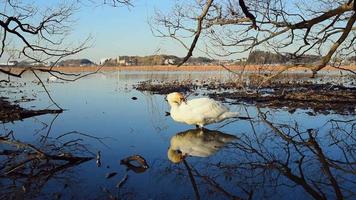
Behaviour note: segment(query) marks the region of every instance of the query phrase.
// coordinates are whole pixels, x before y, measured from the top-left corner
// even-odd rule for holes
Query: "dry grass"
[[[160,66],[124,66],[102,67],[100,71],[118,71],[116,70],[123,71],[226,71],[223,67],[215,65],[216,66],[185,66],[177,67],[174,65],[164,65]],[[273,66],[251,65],[245,66],[227,66],[227,68],[233,71],[241,72],[242,70],[247,71],[278,71],[284,68],[284,66]],[[96,71],[101,66],[71,66],[69,67],[55,67],[52,69],[66,72],[87,72]],[[292,68],[287,71],[293,72],[309,72],[311,71],[305,68],[299,67],[297,68]],[[324,71],[322,72],[340,70],[330,66],[328,66],[320,71]],[[351,70],[356,71],[356,66],[341,66],[343,68]],[[11,70],[14,72],[22,70],[20,68],[12,68]]]

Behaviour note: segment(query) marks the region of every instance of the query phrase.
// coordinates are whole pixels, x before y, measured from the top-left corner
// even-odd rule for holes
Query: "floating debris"
[[[102,191],[108,195],[108,199],[113,200],[117,200],[118,198],[113,195],[107,188],[103,187],[101,187]]]
[[[98,151],[96,157],[96,163],[97,167],[101,167],[101,153],[102,152]]]
[[[120,163],[122,165],[126,165],[127,169],[127,170],[131,170],[135,172],[136,173],[142,173],[146,171],[149,167],[146,161],[142,156],[138,155],[133,155],[121,160]],[[133,164],[134,162],[138,164],[139,165],[135,165]]]
[[[133,100],[137,100],[139,98],[135,97],[130,98]]]
[[[168,94],[172,92],[179,92],[186,93],[191,91],[192,90],[191,86],[192,86],[191,82],[177,81],[161,83],[162,84],[154,83],[151,81],[143,81],[145,82],[140,82],[138,85],[134,86],[135,89],[141,91],[148,91],[153,93],[154,94]]]
[[[105,179],[109,179],[117,175],[117,172],[110,172],[112,173],[107,173],[105,177],[107,178]]]
[[[117,186],[115,187],[120,188],[126,183],[126,182],[128,179],[128,174],[124,174],[126,175],[120,180],[122,181],[118,182]]]

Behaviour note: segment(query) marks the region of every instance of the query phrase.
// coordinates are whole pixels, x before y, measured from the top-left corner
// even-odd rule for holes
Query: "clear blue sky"
[[[183,57],[188,52],[178,43],[171,39],[155,38],[152,34],[148,23],[154,15],[155,9],[168,13],[171,9],[175,2],[174,0],[133,0],[134,7],[114,7],[107,5],[98,5],[105,0],[80,0],[81,4],[73,17],[75,20],[72,34],[67,38],[67,42],[72,42],[71,46],[76,46],[83,41],[89,36],[93,37],[90,42],[92,47],[72,57],[79,58],[87,58],[96,62],[103,58],[116,57],[122,55],[136,55],[171,54]],[[50,7],[55,7],[61,0],[56,1],[50,0],[22,0],[22,2],[37,6],[41,8]],[[293,11],[295,9],[294,0],[288,2],[287,7]],[[193,56],[206,56],[196,49]],[[248,54],[244,53],[233,57],[243,57]],[[78,0],[66,1],[69,2],[75,2]],[[6,59],[4,55],[0,60]],[[188,38],[189,43],[193,38]],[[292,46],[287,48],[294,48]]]
[[[156,10],[165,11],[170,11],[175,2],[172,0],[133,0],[133,7],[128,7],[124,6],[118,7],[113,7],[109,5],[103,5],[104,0],[80,0],[78,4],[74,4],[77,8],[74,15],[71,19],[73,22],[72,32],[66,39],[65,44],[74,47],[78,46],[90,36],[92,38],[89,43],[91,47],[70,58],[87,58],[95,62],[99,62],[103,58],[110,58],[122,55],[138,55],[142,56],[156,54],[170,54],[183,57],[187,52],[182,46],[173,40],[154,37],[150,28],[149,22],[154,15]],[[22,0],[23,5],[29,5],[38,8],[39,14],[35,19],[36,23],[42,12],[47,8],[56,8],[62,2],[69,3],[78,1],[76,0],[69,1],[63,0],[54,1],[50,0]],[[21,42],[17,39],[13,40],[8,35],[8,39],[11,43],[10,48],[17,46]],[[4,62],[8,59],[8,55],[4,55],[0,58],[0,62]],[[0,6],[0,8],[7,9],[7,6]],[[194,56],[199,55],[198,51]]]
[[[98,62],[101,58],[114,57],[121,55],[148,55],[157,53],[168,54],[172,54],[180,56],[184,56],[186,52],[184,48],[174,41],[167,39],[157,38],[152,35],[148,22],[153,15],[155,9],[164,10],[170,10],[173,3],[173,0],[136,0],[134,3],[134,7],[119,7],[101,6],[97,7],[93,6],[81,6],[77,14],[74,16],[76,20],[72,35],[70,39],[76,42],[83,40],[89,35],[93,36],[93,46],[89,49],[75,56],[79,58],[88,58]]]

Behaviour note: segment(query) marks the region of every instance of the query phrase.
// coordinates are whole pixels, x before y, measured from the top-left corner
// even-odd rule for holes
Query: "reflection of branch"
[[[277,169],[280,168],[281,172],[288,178],[292,181],[301,186],[305,189],[306,193],[307,192],[316,199],[326,199],[324,195],[321,195],[308,184],[304,178],[300,177],[296,176],[298,175],[293,174],[291,169],[285,165],[281,165],[283,166],[277,167]]]
[[[257,113],[259,117],[254,121],[250,120],[251,128],[250,132],[239,134],[239,138],[226,149],[228,154],[222,154],[221,160],[211,159],[199,159],[199,169],[187,164],[187,160],[183,161],[194,188],[196,185],[205,198],[204,188],[219,195],[221,194],[227,199],[242,199],[230,192],[225,186],[234,185],[234,189],[241,190],[236,194],[246,193],[247,198],[266,196],[271,197],[267,193],[272,191],[272,197],[280,190],[284,195],[285,187],[300,188],[307,198],[318,199],[347,199],[355,196],[355,167],[355,130],[356,124],[354,118],[338,118],[330,120],[320,128],[321,132],[313,132],[319,129],[308,129],[296,122],[278,123],[271,119],[267,119],[267,114],[258,109]],[[198,185],[205,185],[206,187],[200,189]],[[207,173],[201,173],[203,167]],[[224,182],[219,183],[222,178]],[[227,155],[228,160],[224,159]]]
[[[308,184],[303,171],[302,168],[303,161],[306,155],[299,149],[306,148],[311,151],[311,153],[317,157],[322,167],[321,167],[328,180],[330,181],[330,186],[334,189],[335,193],[337,199],[344,199],[344,196],[342,192],[338,182],[335,177],[332,173],[330,168],[334,168],[344,172],[354,174],[352,170],[345,169],[337,164],[349,164],[352,169],[352,162],[349,161],[344,151],[345,160],[348,161],[345,163],[338,160],[334,160],[327,157],[313,135],[314,131],[313,129],[308,129],[307,132],[309,137],[309,141],[304,141],[301,136],[301,134],[297,128],[290,128],[297,134],[291,137],[275,126],[272,122],[268,121],[264,113],[263,113],[257,108],[263,122],[267,124],[278,136],[286,142],[288,152],[290,151],[288,145],[292,144],[296,150],[301,156],[298,162],[298,166],[300,177],[292,173],[292,169],[288,166],[289,154],[286,163],[282,163],[279,161],[273,161],[269,165],[278,169],[288,178],[294,182],[300,185],[310,194],[316,199],[326,199],[325,195],[316,181],[312,180],[313,185],[317,190],[313,189],[310,184]],[[294,138],[298,137],[303,141],[296,141]],[[351,121],[349,120],[341,120],[343,123]],[[283,127],[288,127],[288,124]],[[332,123],[334,120],[331,120]],[[348,133],[344,131],[346,134]]]
[[[2,194],[7,193],[4,195],[10,197],[14,195],[14,190],[17,190],[19,183],[25,188],[24,193],[29,193],[27,197],[32,197],[41,191],[41,190],[50,179],[60,172],[62,174],[68,169],[93,159],[92,157],[82,156],[75,156],[74,153],[84,153],[78,148],[80,143],[74,144],[68,148],[64,145],[58,146],[56,144],[58,140],[50,144],[43,144],[40,146],[19,141],[20,140],[10,139],[9,134],[5,136],[0,136],[0,144],[8,144],[6,146],[10,145],[11,150],[4,150],[0,152],[1,159],[2,161],[0,165],[0,183],[1,179],[12,180],[4,182],[14,186],[2,188]]]
[[[196,199],[199,200],[200,198],[199,191],[193,175],[191,169],[188,164],[186,160],[184,159],[183,158],[183,162],[188,172],[189,177],[195,193]]]
[[[29,159],[22,162],[6,171],[5,174],[8,174],[12,172],[27,163],[34,160],[39,159],[61,160],[70,162],[75,163],[90,160],[93,158],[89,157],[75,157],[68,155],[59,155],[49,154],[31,144],[26,143],[18,141],[10,140],[9,139],[4,137],[0,137],[0,143],[3,143],[23,148],[27,148],[33,150],[36,154],[35,156]]]
[[[335,192],[337,199],[342,200],[340,199],[344,199],[344,198],[341,191],[339,186],[335,178],[332,174],[329,167],[328,161],[327,161],[323,152],[319,145],[315,140],[315,139],[312,135],[312,130],[311,130],[307,133],[309,133],[309,141],[317,152],[317,155],[321,163],[323,171],[325,172],[328,177]]]
[[[45,143],[47,139],[52,128],[54,122],[57,118],[59,115],[59,113],[55,115],[55,116],[50,123],[50,124],[47,131],[46,135],[42,137],[40,141]]]
[[[49,93],[46,87],[43,82],[34,70],[31,70],[32,72],[39,81],[44,89],[47,95],[51,101],[59,110],[63,110],[53,99]]]
[[[94,136],[84,133],[83,133],[76,131],[71,131],[60,135],[56,137],[57,140],[68,135],[75,134],[84,136],[90,138],[95,139],[105,146],[109,148],[102,140],[108,138],[106,137],[102,137],[104,138]]]
[[[206,182],[216,190],[220,192],[226,196],[227,197],[234,200],[242,200],[242,198],[238,197],[233,195],[228,192],[223,188],[214,180],[207,176],[203,176],[196,170],[193,171],[197,174],[197,177],[199,177],[206,181]],[[247,199],[251,199],[252,197],[253,192],[250,192],[249,194],[249,198]]]
[[[270,128],[284,140],[289,143],[305,145],[308,145],[308,143],[304,142],[300,142],[295,140],[273,125],[273,123],[267,120],[266,114],[261,111],[260,108],[257,107],[258,112],[261,117],[262,121],[267,124]]]

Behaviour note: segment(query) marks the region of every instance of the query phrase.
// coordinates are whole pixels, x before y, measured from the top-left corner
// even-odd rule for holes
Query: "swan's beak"
[[[182,155],[182,160],[183,160],[189,155],[186,153]]]
[[[167,97],[166,95],[164,98],[164,99],[167,103],[168,102]]]
[[[176,150],[176,153],[179,154],[180,161],[179,162],[183,161],[187,156],[187,153],[183,154],[182,151],[178,150]]]
[[[181,97],[181,102],[182,102],[186,103],[187,101],[185,97]]]

